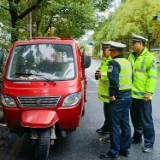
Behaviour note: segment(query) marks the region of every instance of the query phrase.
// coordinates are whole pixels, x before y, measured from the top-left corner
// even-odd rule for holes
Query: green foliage
[[[103,10],[107,8],[112,0],[48,0],[19,0],[17,1],[13,0],[7,1],[9,0],[3,0],[0,4],[0,22],[2,22],[6,28],[1,29],[11,35],[11,39],[12,43],[17,40],[23,40],[27,39],[28,35],[26,32],[26,15],[32,10],[33,28],[33,36],[49,36],[50,34],[48,29],[52,25],[52,36],[75,38],[76,40],[84,34],[86,29],[93,29],[96,22],[96,19],[94,13],[96,9]]]
[[[7,57],[8,52],[6,50],[2,50],[4,51],[4,56],[3,63],[0,70],[1,70],[0,75],[0,87],[1,89],[2,80],[2,76],[4,67]]]
[[[133,33],[144,36],[145,37],[149,40],[147,45],[150,49],[151,45],[153,45],[157,43],[159,43],[160,39],[160,22],[152,20],[152,15],[158,15],[160,12],[160,1],[158,0],[130,0],[126,0],[126,2],[122,1],[124,2],[116,9],[114,13],[110,14],[110,15],[107,20],[103,21],[98,28],[96,28],[91,40],[98,41],[96,42],[113,40],[118,41],[127,44],[127,48],[126,51],[129,51],[129,49],[131,45],[130,41],[131,37],[131,33]],[[159,32],[157,33],[159,38],[155,39],[155,31]]]
[[[89,49],[85,43],[86,42],[80,41],[78,42],[78,46],[80,49],[83,45],[85,48],[85,53],[89,52]]]
[[[100,48],[101,50],[100,44],[102,43],[98,42],[95,42],[94,45],[93,56],[100,56]]]
[[[111,7],[111,2],[114,0],[96,0],[92,2],[94,7],[98,9],[100,10],[98,11],[104,11],[108,8]]]

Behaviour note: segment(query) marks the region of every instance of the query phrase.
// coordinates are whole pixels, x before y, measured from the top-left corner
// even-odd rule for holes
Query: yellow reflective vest
[[[154,92],[156,87],[157,79],[157,61],[155,56],[148,51],[147,47],[145,47],[140,55],[136,58],[135,59],[134,53],[131,53],[128,59],[130,62],[132,66],[133,72],[133,81],[131,89],[132,89],[132,98],[140,99],[144,99],[144,93],[146,93],[150,95],[150,99],[152,99],[152,95]]]
[[[107,74],[108,64],[111,59],[112,61],[111,57],[107,58],[104,57],[101,63],[101,65],[100,65],[98,70],[101,72],[101,78],[99,78],[98,89],[98,99],[101,101],[109,103],[109,80]]]
[[[123,58],[115,58],[114,60],[118,62],[121,68],[119,75],[119,90],[124,90],[131,89],[132,79],[132,68],[130,63],[127,59]]]

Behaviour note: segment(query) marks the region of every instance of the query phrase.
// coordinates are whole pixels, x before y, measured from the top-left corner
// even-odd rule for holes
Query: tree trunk
[[[151,34],[149,34],[148,37],[148,49],[150,52],[151,46]]]
[[[38,36],[39,28],[40,24],[40,20],[38,21],[36,21],[36,36]]]
[[[11,20],[12,24],[12,28],[14,29],[11,34],[11,43],[13,43],[18,40],[19,30],[18,26],[19,20],[17,12],[17,10],[13,9],[12,10],[10,9]]]
[[[14,3],[18,6],[18,5],[20,1],[21,0],[8,0],[9,5],[9,9],[11,17],[12,25],[12,29],[14,29],[11,34],[11,42],[14,43],[16,41],[18,41],[19,31],[19,26],[18,28],[19,22],[19,20],[23,19],[27,14],[34,10],[39,6],[42,1],[43,0],[37,0],[37,3],[32,6],[28,8],[22,13],[20,13],[22,14],[18,16],[18,10],[17,12],[18,7],[13,7],[15,6],[13,5]]]
[[[45,32],[46,34],[48,30],[50,26],[51,27],[52,16],[49,21],[49,23],[44,32],[43,35],[44,36]]]

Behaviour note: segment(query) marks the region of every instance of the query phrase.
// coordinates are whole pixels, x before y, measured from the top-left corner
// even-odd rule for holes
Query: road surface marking
[[[92,74],[90,72],[86,71],[86,74],[90,76],[92,76]]]
[[[87,71],[86,73],[87,77],[88,77],[94,82],[97,84],[98,84],[98,81],[97,81],[90,76],[90,73],[89,75]]]
[[[97,91],[85,91],[88,93],[97,93]]]

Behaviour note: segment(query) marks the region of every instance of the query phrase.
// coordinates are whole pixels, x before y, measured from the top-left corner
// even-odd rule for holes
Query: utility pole
[[[27,39],[29,39],[27,40],[32,39],[32,12],[29,12],[27,15],[27,22],[26,27],[26,31],[28,34]],[[30,6],[28,0],[27,1],[27,6],[29,7]]]
[[[27,19],[26,30],[28,34],[29,32],[28,38],[27,36],[28,41],[30,39],[32,39],[32,12],[30,12],[29,14],[28,12]]]

